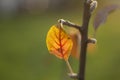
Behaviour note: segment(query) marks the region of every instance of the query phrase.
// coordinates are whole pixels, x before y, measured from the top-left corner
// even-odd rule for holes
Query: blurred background
[[[67,75],[67,69],[64,61],[59,59],[52,55],[50,55],[46,47],[46,36],[47,32],[52,25],[56,24],[58,19],[62,19],[60,18],[66,19],[78,24],[81,24],[82,22],[83,4],[84,0],[0,0],[0,80],[71,80]],[[120,10],[117,10],[117,11],[109,15],[105,24],[101,26],[97,32],[97,36],[96,38],[98,42],[95,50],[91,52],[88,52],[87,56],[86,75],[86,80],[120,80],[120,26]],[[99,5],[95,12],[94,12],[90,22],[89,33],[90,36],[92,36],[94,32],[93,27],[93,22],[95,14],[98,11],[105,6],[111,4],[116,4],[120,5],[120,1],[118,0],[98,0]],[[78,63],[79,63],[77,59],[70,57],[70,62],[75,72],[78,72]]]

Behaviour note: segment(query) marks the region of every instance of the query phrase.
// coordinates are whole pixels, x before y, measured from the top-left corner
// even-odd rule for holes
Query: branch
[[[86,60],[87,47],[88,39],[88,28],[89,22],[91,15],[92,12],[90,11],[94,11],[90,9],[94,9],[93,8],[95,9],[96,6],[92,5],[94,4],[90,4],[94,1],[90,0],[85,0],[84,5],[83,21],[82,27],[83,31],[83,33],[81,35],[81,50],[80,54],[79,67],[78,80],[85,80],[85,74]]]
[[[94,39],[88,39],[88,28],[91,15],[91,14],[97,6],[97,1],[91,0],[85,0],[84,5],[84,6],[83,21],[82,26],[77,25],[69,21],[68,21],[61,19],[57,21],[63,25],[67,25],[67,26],[75,28],[79,30],[80,31],[81,39],[80,46],[81,44],[81,49],[79,50],[81,50],[80,54],[79,67],[79,71],[78,75],[74,74],[76,75],[68,75],[72,78],[78,78],[78,80],[85,80],[85,72],[86,60],[87,46],[88,43],[93,43],[93,44],[97,41]]]
[[[63,19],[59,19],[58,22],[63,24],[64,25],[68,25],[66,26],[72,27],[78,29],[81,33],[82,31],[82,30],[81,26],[77,25],[76,24],[69,21]]]

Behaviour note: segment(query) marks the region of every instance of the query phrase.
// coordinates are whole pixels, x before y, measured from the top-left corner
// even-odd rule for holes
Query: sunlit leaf
[[[110,5],[103,8],[104,9],[99,10],[95,17],[93,25],[94,27],[95,32],[101,24],[105,23],[106,20],[108,15],[117,9],[120,8],[118,5]]]
[[[47,47],[50,53],[61,59],[63,59],[67,60],[69,58],[73,44],[72,40],[68,34],[60,27],[62,26],[54,25],[53,25],[48,32],[47,35],[46,41]]]

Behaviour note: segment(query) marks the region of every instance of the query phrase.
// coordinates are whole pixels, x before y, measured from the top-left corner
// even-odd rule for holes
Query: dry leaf
[[[74,30],[70,30],[69,34],[73,42],[73,47],[71,52],[71,56],[75,57],[75,58],[79,59],[80,51],[80,47],[81,49],[80,44],[81,40],[81,36],[79,31],[72,29]]]
[[[108,6],[107,6],[102,9],[96,14],[93,25],[94,27],[95,32],[101,24],[105,23],[106,20],[108,15],[117,9],[120,8],[118,5],[110,5]]]
[[[57,26],[59,25],[55,26],[57,25],[53,25],[48,32],[47,35],[46,41],[47,47],[50,53],[61,59],[63,59],[67,60],[69,58],[73,44],[72,40],[68,34],[60,27],[62,26]]]

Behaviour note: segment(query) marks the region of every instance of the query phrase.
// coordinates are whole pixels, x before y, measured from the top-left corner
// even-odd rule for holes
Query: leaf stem
[[[73,78],[75,80],[79,79],[78,78],[77,74],[73,72],[72,68],[68,60],[65,60],[66,63],[70,72],[68,75],[69,75],[69,77]]]
[[[65,60],[66,63],[71,74],[73,74],[74,73],[70,64],[68,60]]]

